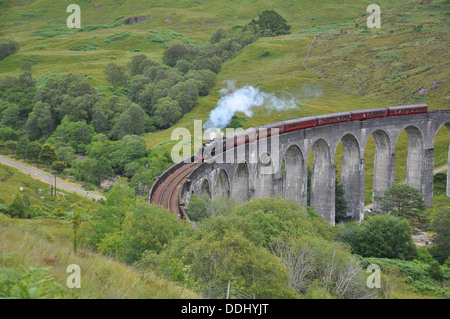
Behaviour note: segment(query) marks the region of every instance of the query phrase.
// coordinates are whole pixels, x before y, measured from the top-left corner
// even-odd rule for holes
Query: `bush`
[[[0,39],[0,61],[13,54],[18,51],[19,48],[19,44],[15,41],[11,39]]]
[[[434,262],[431,262],[429,270],[429,275],[434,279],[438,281],[443,281],[444,277],[444,273],[439,264],[437,261],[432,261]]]
[[[337,236],[339,240],[350,245],[353,252],[364,257],[396,258],[410,260],[417,256],[416,248],[412,240],[412,229],[407,220],[391,215],[379,215],[374,218],[366,221],[360,226],[355,229],[351,228],[346,228]]]
[[[108,45],[113,42],[116,41],[122,40],[128,37],[133,33],[129,31],[124,31],[126,32],[117,33],[109,36],[104,40],[104,44],[107,45]]]
[[[10,215],[10,211],[8,207],[5,204],[1,203],[0,204],[0,213],[8,215]]]

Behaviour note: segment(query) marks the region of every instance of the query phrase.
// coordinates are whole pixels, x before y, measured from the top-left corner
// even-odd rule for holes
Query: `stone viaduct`
[[[401,131],[406,131],[409,141],[407,156],[406,183],[418,189],[421,193],[427,206],[431,206],[433,197],[434,139],[438,130],[445,125],[450,132],[450,109],[430,111],[427,113],[379,118],[362,121],[353,121],[322,126],[281,134],[277,137],[279,144],[272,143],[274,138],[268,138],[264,150],[259,144],[256,148],[246,143],[244,155],[239,159],[235,149],[227,150],[227,156],[234,156],[233,163],[215,161],[201,165],[189,175],[180,193],[184,204],[188,203],[191,194],[206,195],[215,198],[225,196],[233,198],[236,202],[241,203],[253,198],[279,196],[293,199],[303,206],[307,204],[307,161],[313,151],[313,159],[311,177],[311,193],[310,204],[326,220],[334,225],[335,213],[335,155],[338,144],[342,141],[343,151],[341,181],[353,220],[362,221],[364,217],[365,148],[370,135],[375,139],[375,151],[373,181],[373,196],[383,195],[384,191],[395,183],[395,147]],[[450,174],[447,174],[447,196],[450,196]],[[374,201],[373,210],[377,210],[379,205]],[[450,165],[450,144],[449,146],[448,161]],[[264,173],[268,168],[270,173]]]

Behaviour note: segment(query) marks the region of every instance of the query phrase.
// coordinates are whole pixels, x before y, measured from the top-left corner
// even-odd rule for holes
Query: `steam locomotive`
[[[314,127],[352,121],[363,121],[369,119],[424,113],[428,113],[428,105],[424,104],[411,105],[388,107],[338,113],[308,117],[279,122],[261,126],[254,129],[254,134],[248,134],[248,132],[243,131],[227,136],[225,136],[211,140],[203,144],[196,155],[197,160],[203,162],[207,160],[209,155],[216,156],[216,147],[221,145],[217,143],[222,143],[221,151],[229,149],[254,140],[270,137],[274,129],[278,134],[282,134]]]

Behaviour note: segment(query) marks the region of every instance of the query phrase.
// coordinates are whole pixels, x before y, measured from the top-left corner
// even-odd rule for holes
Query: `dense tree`
[[[204,96],[208,95],[211,89],[215,86],[216,82],[216,76],[212,71],[208,70],[191,70],[184,76],[184,80],[188,80],[191,79],[196,80],[199,84],[198,86],[199,90],[199,94],[200,96]]]
[[[210,58],[201,56],[196,58],[193,62],[191,66],[191,70],[209,70],[215,73],[219,73],[221,69],[221,65],[222,61],[217,55],[214,56]]]
[[[413,220],[422,218],[426,216],[426,212],[425,211],[426,207],[423,200],[422,196],[417,189],[406,184],[396,184],[384,192],[384,196],[376,196],[375,200],[379,201],[381,205],[380,207],[382,211],[387,212],[394,212],[398,214],[398,216],[409,218]]]
[[[54,146],[50,144],[44,144],[39,154],[39,159],[42,163],[50,165],[58,159]]]
[[[3,141],[12,140],[17,141],[19,138],[21,134],[20,132],[13,129],[9,127],[0,127],[0,139]]]
[[[338,239],[351,245],[353,252],[365,257],[370,257],[393,258],[410,260],[416,256],[416,251],[415,246],[412,240],[412,230],[408,220],[391,215],[379,215],[371,219],[363,222],[361,226],[357,227],[347,227],[339,234]]]
[[[135,135],[128,135],[124,136],[118,145],[116,150],[111,155],[111,160],[114,168],[118,169],[120,172],[124,172],[125,167],[127,164],[144,157],[148,154],[147,153],[145,142],[143,139]]]
[[[30,139],[35,140],[40,138],[43,136],[49,136],[53,132],[54,128],[54,121],[53,121],[50,107],[47,103],[37,102],[34,107],[28,118],[27,124],[26,124]]]
[[[164,52],[162,60],[167,65],[171,67],[175,66],[178,60],[183,59],[187,61],[191,61],[198,53],[199,49],[193,45],[181,43],[178,43],[168,46]]]
[[[290,26],[287,24],[285,19],[274,10],[266,10],[259,14],[259,19],[255,22],[259,27],[261,31],[268,30],[275,36],[279,35],[283,35],[290,34]]]
[[[158,100],[155,106],[155,114],[156,124],[161,128],[167,128],[171,126],[177,122],[181,118],[182,114],[182,110],[177,101],[170,98],[170,97],[166,97]]]
[[[9,140],[5,142],[5,148],[11,151],[11,153],[12,155],[15,151],[17,146],[17,142],[15,141]]]
[[[102,133],[106,134],[109,130],[109,122],[107,117],[101,106],[97,104],[93,109],[92,112],[92,119],[91,124],[94,128],[97,133]]]
[[[145,69],[153,66],[157,66],[157,63],[149,59],[143,54],[139,54],[139,55],[133,57],[131,61],[128,65],[131,71],[131,76],[141,75]]]
[[[17,142],[16,150],[16,154],[21,157],[24,158],[26,157],[26,152],[28,143],[30,142],[28,136],[24,135],[22,136],[21,136]]]
[[[347,200],[345,198],[344,193],[345,193],[343,188],[340,182],[336,178],[335,183],[335,222],[339,224],[339,221],[347,216],[348,206]]]
[[[114,172],[109,161],[105,158],[103,157],[101,158],[96,160],[91,168],[91,174],[97,179],[98,183],[97,187],[101,187],[101,183],[103,182],[105,178],[112,177],[114,176]]]
[[[28,210],[23,200],[22,196],[19,192],[18,194],[16,194],[13,201],[9,207],[8,206],[11,218],[12,217],[23,218],[27,218],[28,216]]]
[[[222,29],[218,29],[212,36],[210,40],[211,43],[213,44],[218,43],[223,39],[228,37],[229,32],[226,30]]]
[[[450,209],[446,208],[442,208],[432,216],[432,220],[431,227],[435,234],[433,238],[434,243],[436,247],[432,251],[439,262],[443,263],[450,258]]]
[[[139,204],[131,212],[126,214],[123,226],[123,250],[120,254],[123,260],[130,264],[139,260],[145,251],[153,251],[159,254],[165,245],[179,234],[185,226],[182,222],[179,222],[177,217],[171,214],[168,214],[166,210],[155,205]]]
[[[18,106],[14,104],[10,104],[10,106],[5,109],[1,114],[1,119],[0,124],[3,125],[8,126],[16,130],[21,129],[24,123],[23,119],[22,119],[20,110]]]
[[[26,157],[30,159],[35,161],[35,163],[37,163],[39,158],[39,154],[40,154],[42,148],[41,144],[36,141],[35,141],[28,143],[26,151]]]
[[[111,132],[111,136],[116,139],[121,139],[127,135],[139,135],[145,133],[145,121],[147,116],[143,110],[136,104],[132,103],[127,110],[124,111],[120,116],[117,122],[113,128]]]
[[[76,153],[80,153],[85,154],[86,146],[90,143],[92,138],[95,134],[95,130],[92,126],[87,124],[85,120],[74,122],[70,121],[69,117],[65,117],[55,131],[52,136],[58,144],[66,146],[70,146],[74,149]]]
[[[19,47],[19,44],[15,41],[12,39],[0,39],[0,61],[13,54],[18,51]]]
[[[104,72],[105,73],[107,77],[107,81],[111,83],[112,84],[114,88],[125,85],[128,79],[128,75],[126,73],[126,68],[122,66],[119,66],[113,63],[110,63],[105,67]]]
[[[71,167],[75,162],[77,159],[77,157],[73,148],[69,146],[61,146],[56,149],[56,152],[58,156],[58,160],[64,163],[67,167]]]

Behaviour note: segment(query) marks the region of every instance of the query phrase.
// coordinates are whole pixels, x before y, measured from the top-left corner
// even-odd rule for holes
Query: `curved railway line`
[[[170,210],[171,213],[182,218],[184,218],[180,211],[180,205],[179,192],[180,188],[183,184],[185,182],[186,178],[192,171],[198,167],[202,163],[189,163],[182,165],[172,172],[166,174],[161,183],[157,185],[157,186],[151,194],[150,203],[158,205]]]

